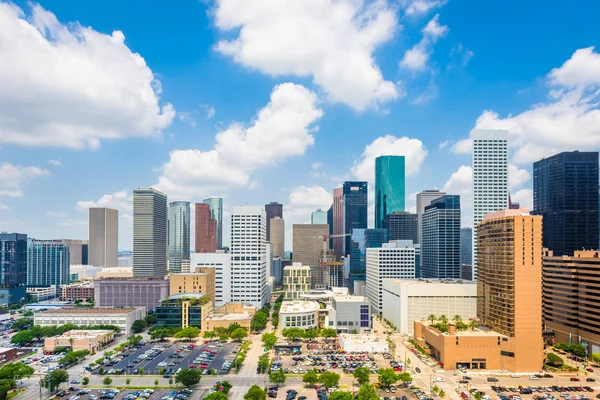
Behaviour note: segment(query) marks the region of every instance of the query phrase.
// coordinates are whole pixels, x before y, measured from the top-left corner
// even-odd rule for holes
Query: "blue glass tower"
[[[383,228],[384,219],[388,215],[394,212],[401,212],[405,211],[405,156],[381,156],[375,159],[375,228]]]
[[[351,243],[351,235],[354,229],[366,229],[368,221],[368,186],[367,182],[361,181],[348,181],[343,183],[343,233],[349,235],[344,237],[344,250],[343,255],[350,255]]]

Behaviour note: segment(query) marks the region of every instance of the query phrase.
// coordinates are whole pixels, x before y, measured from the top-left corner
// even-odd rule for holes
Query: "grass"
[[[16,390],[7,394],[6,398],[7,400],[15,397],[21,393],[25,391],[25,389],[19,389],[17,390]]]

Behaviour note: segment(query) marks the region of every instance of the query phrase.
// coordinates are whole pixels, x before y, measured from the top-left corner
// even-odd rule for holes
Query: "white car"
[[[533,375],[529,377],[529,380],[539,380],[539,377],[537,376]]]
[[[520,375],[518,374],[512,374],[511,377],[514,378],[520,378]]]
[[[444,382],[444,379],[440,377],[436,377],[434,380],[434,382]]]
[[[504,369],[500,369],[499,371],[498,369],[498,373],[508,373],[508,371]]]

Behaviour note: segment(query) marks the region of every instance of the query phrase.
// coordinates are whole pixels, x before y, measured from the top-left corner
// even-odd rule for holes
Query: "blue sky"
[[[291,249],[291,224],[308,222],[312,209],[329,207],[332,189],[345,179],[373,180],[373,158],[384,153],[407,155],[407,205],[414,208],[414,193],[427,188],[442,188],[463,198],[463,225],[471,224],[470,131],[474,128],[509,129],[511,153],[511,194],[524,205],[531,206],[531,162],[564,149],[597,150],[600,140],[600,112],[597,107],[600,72],[600,34],[595,25],[600,6],[597,2],[492,2],[449,0],[336,0],[255,1],[233,0],[162,2],[112,1],[9,3],[0,0],[0,230],[23,232],[38,238],[86,238],[88,206],[106,206],[120,209],[120,248],[131,249],[131,190],[137,187],[155,186],[165,191],[171,200],[201,201],[203,196],[222,195],[227,208],[240,204],[283,203],[288,232],[286,249]]]

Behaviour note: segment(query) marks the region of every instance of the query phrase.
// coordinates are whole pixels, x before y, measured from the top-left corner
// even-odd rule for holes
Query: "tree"
[[[157,339],[161,341],[162,341],[167,337],[171,336],[171,332],[169,329],[165,328],[159,328],[152,331],[151,335],[151,339],[155,340]]]
[[[126,381],[125,382],[127,386],[129,386],[131,382],[131,379],[130,378],[126,378]]]
[[[228,397],[225,393],[217,391],[217,392],[210,393],[203,398],[206,400],[226,400],[229,398]]]
[[[244,396],[244,400],[265,400],[266,398],[266,394],[264,390],[260,387],[257,385],[252,385]]]
[[[410,382],[413,380],[412,376],[407,372],[403,372],[399,374],[397,374],[399,380],[403,382],[403,383]]]
[[[600,363],[600,353],[592,353],[592,360],[596,363]]]
[[[227,329],[227,333],[230,335],[236,330],[242,327],[237,323],[232,323],[232,325],[231,323]]]
[[[18,380],[32,376],[35,371],[33,368],[27,365],[20,362],[14,363],[9,363],[0,368],[0,379],[9,379]]]
[[[145,318],[147,325],[152,325],[156,324],[156,322],[157,318],[155,313],[151,313],[153,314],[148,314]]]
[[[228,381],[220,381],[218,385],[218,386],[217,390],[223,393],[227,394],[230,390],[232,388],[232,384]]]
[[[285,337],[291,340],[295,340],[299,338],[303,337],[304,332],[302,329],[293,327],[295,328],[287,328],[283,329],[282,334]]]
[[[563,359],[559,356],[553,353],[548,353],[546,357],[546,364],[557,368],[561,367],[564,363]]]
[[[198,337],[199,333],[200,333],[200,329],[196,327],[188,326],[175,333],[174,337],[177,338],[187,338],[188,340],[192,340]]]
[[[462,322],[462,318],[461,316],[457,314],[458,315],[454,315],[452,319],[455,324],[457,324],[461,322]]]
[[[584,346],[579,344],[573,344],[569,346],[569,351],[573,354],[579,357],[584,357],[586,354],[586,350]]]
[[[337,386],[338,386],[340,377],[338,374],[332,372],[326,371],[319,376],[319,382],[323,383],[323,385],[327,388],[331,388]]]
[[[26,330],[28,331],[21,331],[14,334],[11,339],[11,343],[21,345],[30,342],[34,339],[34,336],[30,330]]]
[[[158,379],[155,379],[154,384],[156,386],[160,385],[159,384],[159,383]]]
[[[67,371],[58,369],[57,370],[51,371],[46,377],[44,381],[44,386],[49,389],[49,392],[52,393],[58,388],[61,383],[68,382],[69,377]]]
[[[304,330],[303,337],[306,339],[313,339],[317,338],[319,334],[316,329],[309,329],[305,331]]]
[[[335,329],[329,328],[325,328],[321,330],[321,337],[325,338],[326,340],[329,338],[333,338],[337,337],[337,333]]]
[[[246,337],[247,336],[247,332],[245,328],[240,328],[242,327],[238,328],[230,334],[231,339],[236,340],[240,340],[240,341]]]
[[[101,367],[98,369],[98,373],[101,375],[104,375],[105,371],[103,367]]]
[[[271,333],[264,333],[262,336],[262,342],[267,349],[271,349],[275,344],[277,341],[277,337],[275,334]]]
[[[396,383],[399,379],[399,377],[394,371],[392,368],[381,368],[380,370],[379,368],[378,376],[379,382],[382,387],[389,387]]]
[[[370,384],[366,384],[361,386],[357,395],[357,400],[379,400],[379,396],[378,396],[374,387]]]
[[[17,320],[16,320],[12,323],[11,328],[16,330],[19,331],[23,330],[32,325],[33,325],[33,320],[26,318],[21,318]]]
[[[224,333],[220,335],[219,340],[222,341],[227,341],[229,338],[227,334],[225,333]]]
[[[106,376],[103,380],[103,384],[106,386],[110,386],[111,385],[113,381],[112,380],[110,377]]]
[[[437,319],[436,315],[432,314],[430,314],[427,318],[428,321],[430,321],[430,324],[433,325]]]
[[[89,379],[88,377],[84,377],[83,379],[82,377],[82,385],[87,386],[89,383]]]
[[[164,368],[159,368],[158,373],[160,375],[164,375],[164,371],[165,372]]]
[[[448,319],[446,315],[442,314],[443,315],[440,315],[439,319],[443,324],[447,324],[448,323]]]
[[[437,394],[439,392],[440,388],[436,385],[435,384],[431,390],[433,393]]]
[[[129,344],[132,345],[136,345],[142,342],[143,338],[141,335],[131,335],[128,340]]]
[[[174,381],[173,382],[173,378],[169,378],[169,382],[168,380],[170,387],[172,385]]]
[[[268,354],[262,354],[259,358],[258,362],[258,366],[261,373],[267,371],[269,367],[270,362]]]
[[[175,378],[175,383],[180,383],[189,388],[190,387],[199,383],[201,378],[201,373],[196,369],[184,369],[178,373]]]
[[[358,367],[353,373],[354,378],[358,381],[359,385],[362,385],[366,383],[369,383],[370,379],[370,372],[368,368],[364,367]]]
[[[283,370],[279,369],[279,370],[270,374],[269,379],[270,383],[276,384],[277,386],[285,384],[286,378],[286,376]]]
[[[308,371],[303,375],[302,380],[305,383],[309,384],[311,388],[315,383],[319,382],[319,377],[317,371],[314,369]]]
[[[132,327],[133,332],[136,333],[142,332],[147,326],[147,322],[143,319],[138,319],[133,322]]]
[[[438,394],[441,399],[444,399],[445,397],[445,391],[442,389],[440,389]]]
[[[223,327],[216,327],[215,326],[214,331],[216,334],[217,335],[227,334],[227,328]]]
[[[207,339],[211,339],[216,337],[216,333],[213,331],[205,331],[203,334],[203,338]]]
[[[469,323],[469,328],[470,326],[471,330],[474,330],[479,327],[479,323],[477,321],[473,320],[472,319]]]
[[[353,394],[347,391],[335,391],[329,395],[329,400],[353,400]]]
[[[139,368],[138,370],[138,374],[143,375],[145,374],[145,372],[144,368]]]
[[[474,397],[476,400],[480,400],[482,399],[482,395],[481,392],[477,391],[474,393]]]

